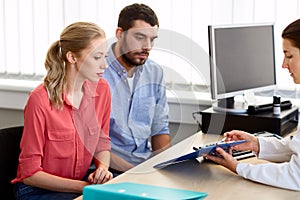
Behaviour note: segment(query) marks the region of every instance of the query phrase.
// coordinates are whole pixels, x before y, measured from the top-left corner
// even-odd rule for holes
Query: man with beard
[[[158,36],[158,31],[159,23],[156,15],[152,9],[146,5],[142,4],[133,4],[123,8],[119,15],[118,26],[116,33],[117,42],[112,45],[107,56],[108,69],[104,72],[104,77],[108,82],[110,86],[112,97],[112,109],[110,121],[111,153],[111,170],[116,173],[121,173],[144,161],[153,155],[170,146],[170,141],[168,123],[168,108],[166,96],[166,91],[163,80],[163,70],[158,64],[148,58],[150,51],[154,45],[154,41]]]

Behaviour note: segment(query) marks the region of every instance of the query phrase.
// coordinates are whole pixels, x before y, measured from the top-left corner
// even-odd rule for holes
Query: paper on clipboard
[[[238,141],[234,141],[219,143],[217,143],[213,145],[208,145],[203,147],[198,150],[195,151],[173,159],[163,162],[160,163],[153,166],[155,168],[163,168],[169,165],[170,165],[182,162],[188,160],[195,159],[202,156],[213,153],[217,147],[219,147],[225,150],[226,150],[233,146],[246,142],[246,140],[240,140]]]

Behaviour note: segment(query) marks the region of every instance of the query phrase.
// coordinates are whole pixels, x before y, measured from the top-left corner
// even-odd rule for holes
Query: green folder
[[[192,200],[198,200],[202,199],[207,196],[207,193],[201,192],[164,187],[150,185],[133,183],[129,182],[123,182],[121,183],[111,184],[93,185],[85,186],[83,190],[83,200],[138,200],[142,199],[163,200],[183,200],[187,199]]]

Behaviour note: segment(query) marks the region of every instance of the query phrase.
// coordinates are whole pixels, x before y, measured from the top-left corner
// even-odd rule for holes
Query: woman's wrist
[[[256,136],[255,138],[255,141],[252,143],[254,144],[253,146],[253,150],[258,156],[260,148],[259,147],[259,140]]]
[[[68,182],[64,191],[67,192],[78,193],[82,193],[83,191],[84,186],[90,185],[89,184],[89,183],[85,181],[77,180],[72,180]]]
[[[100,168],[106,171],[110,170],[109,169],[108,166],[100,164],[97,166],[97,169],[101,169]]]

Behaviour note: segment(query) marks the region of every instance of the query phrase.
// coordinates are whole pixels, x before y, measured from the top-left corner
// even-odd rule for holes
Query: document
[[[191,153],[186,154],[184,155],[170,160],[157,164],[152,167],[157,168],[161,168],[174,164],[188,160],[195,159],[202,156],[206,156],[208,154],[214,154],[216,153],[215,150],[218,146],[226,151],[228,151],[229,148],[236,145],[246,142],[246,140],[240,140],[238,141],[223,142],[206,145]]]

